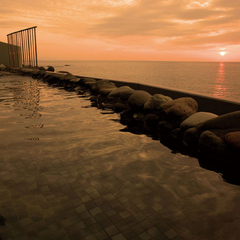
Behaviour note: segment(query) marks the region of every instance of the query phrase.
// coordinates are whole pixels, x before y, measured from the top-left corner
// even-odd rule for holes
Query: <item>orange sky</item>
[[[0,31],[0,41],[7,41],[6,35],[12,32],[37,25],[38,60],[134,60],[157,61],[240,61],[240,0],[234,0],[54,0],[50,1],[44,0],[39,1],[25,0],[1,0]],[[226,52],[224,56],[220,56],[219,52]]]

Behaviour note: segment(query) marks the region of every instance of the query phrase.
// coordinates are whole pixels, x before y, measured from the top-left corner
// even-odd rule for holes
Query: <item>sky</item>
[[[0,41],[7,42],[6,34],[30,27],[37,26],[38,60],[127,60],[150,61],[205,61],[240,62],[240,0],[234,0],[51,0],[34,1],[30,0],[1,0],[0,8],[1,12],[0,19]]]

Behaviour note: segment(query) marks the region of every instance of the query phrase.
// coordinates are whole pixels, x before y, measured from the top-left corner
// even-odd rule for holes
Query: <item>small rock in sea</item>
[[[54,72],[55,70],[53,66],[48,66],[47,71],[51,71]]]
[[[71,66],[67,64],[66,64],[65,66]]]

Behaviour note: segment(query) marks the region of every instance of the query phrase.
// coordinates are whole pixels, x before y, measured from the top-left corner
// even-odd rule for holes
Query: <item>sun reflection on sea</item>
[[[217,98],[221,98],[225,97],[228,91],[228,88],[226,87],[225,80],[225,69],[224,62],[221,62],[218,69],[217,76],[215,80],[215,82],[213,96]]]

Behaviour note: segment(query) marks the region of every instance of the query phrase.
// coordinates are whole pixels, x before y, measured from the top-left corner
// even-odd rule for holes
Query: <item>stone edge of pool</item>
[[[139,134],[143,133],[161,141],[165,145],[171,149],[197,158],[201,166],[227,175],[228,180],[235,182],[238,174],[240,154],[240,103],[212,98],[190,93],[158,87],[135,83],[73,75],[67,72],[58,72],[35,69],[23,68],[9,68],[5,69],[6,75],[10,73],[29,76],[33,78],[41,80],[53,86],[60,86],[70,91],[76,91],[82,95],[88,93],[91,98],[92,105],[102,109],[110,109],[120,114],[120,123],[126,126],[126,131]],[[4,74],[0,70],[0,76]]]

